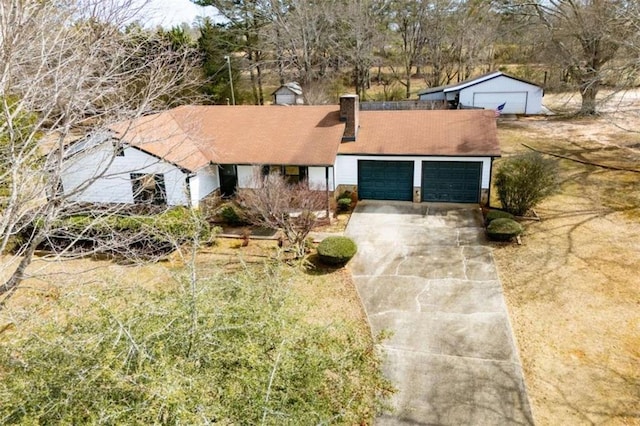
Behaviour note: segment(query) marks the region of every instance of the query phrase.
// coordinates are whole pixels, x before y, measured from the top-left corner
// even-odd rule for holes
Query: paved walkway
[[[399,390],[391,400],[395,410],[376,419],[376,425],[490,425],[533,424],[519,361],[513,338],[502,290],[490,250],[485,244],[479,208],[468,205],[424,204],[364,201],[359,203],[347,227],[346,234],[357,241],[359,252],[349,265],[374,335],[387,329],[394,334],[381,344],[386,356],[384,372]]]

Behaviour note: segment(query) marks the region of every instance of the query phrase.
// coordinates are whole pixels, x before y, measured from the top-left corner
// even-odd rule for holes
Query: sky
[[[149,0],[149,4],[146,6],[142,16],[145,26],[152,27],[159,25],[166,27],[171,27],[186,22],[190,24],[194,21],[197,16],[209,16],[215,19],[216,13],[215,8],[209,6],[207,7],[198,6],[188,0]]]

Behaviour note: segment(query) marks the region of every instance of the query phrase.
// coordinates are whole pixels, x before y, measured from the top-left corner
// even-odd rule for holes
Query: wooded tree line
[[[459,81],[480,73],[517,64],[516,72],[552,89],[578,89],[583,97],[582,113],[595,113],[595,96],[602,85],[635,86],[638,71],[640,14],[637,2],[626,0],[331,0],[320,2],[305,0],[191,0],[198,4],[215,6],[226,21],[217,25],[208,20],[200,21],[198,44],[208,82],[206,93],[212,103],[226,102],[228,76],[221,72],[225,55],[231,55],[235,78],[248,80],[249,95],[240,97],[243,102],[262,104],[268,101],[265,86],[273,87],[274,82],[298,81],[305,90],[310,103],[323,102],[334,93],[351,86],[363,98],[367,99],[372,82],[382,86],[384,98],[408,98],[412,96],[411,77],[422,77],[428,88]],[[402,87],[401,91],[391,89],[393,85]]]

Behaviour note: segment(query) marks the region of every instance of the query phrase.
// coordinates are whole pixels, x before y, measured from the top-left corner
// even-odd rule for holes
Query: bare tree
[[[272,22],[271,29],[271,44],[275,46],[278,53],[278,60],[283,73],[286,71],[304,87],[308,87],[320,77],[326,76],[328,67],[333,59],[337,58],[339,38],[337,23],[340,17],[341,3],[337,0],[325,1],[317,3],[300,0],[277,1],[271,0],[271,7]]]
[[[393,72],[399,76],[398,80],[405,86],[407,99],[411,94],[411,79],[414,67],[423,65],[424,53],[428,41],[427,30],[428,30],[426,21],[429,14],[429,5],[427,1],[402,0],[395,2],[392,7],[391,18],[392,28],[394,28],[397,35],[397,42],[398,58],[402,68],[400,72],[397,71]]]
[[[301,258],[305,253],[305,240],[317,223],[319,212],[325,212],[328,200],[325,191],[311,189],[306,182],[292,183],[287,182],[286,178],[277,173],[273,173],[263,177],[258,172],[252,181],[252,188],[239,188],[236,201],[243,208],[248,219],[253,224],[281,231],[286,239],[293,249],[296,257]]]
[[[383,35],[388,30],[387,19],[390,3],[386,0],[358,0],[345,3],[342,15],[342,21],[340,27],[342,31],[339,46],[340,55],[353,69],[353,83],[360,98],[366,101],[366,92],[370,82],[370,72],[375,60],[378,46],[382,44],[384,39]]]
[[[192,80],[192,56],[190,51],[159,48],[150,54],[147,43],[139,43],[138,35],[122,31],[140,9],[132,7],[133,1],[70,0],[33,2],[18,0],[1,0],[0,5],[0,142],[5,165],[0,171],[0,186],[3,190],[2,209],[0,217],[0,248],[5,254],[2,265],[4,281],[0,286],[0,294],[11,293],[22,282],[37,247],[47,239],[61,214],[72,205],[76,196],[90,186],[97,175],[72,190],[63,190],[61,176],[69,142],[90,129],[96,134],[107,129],[111,123],[136,117],[171,104]],[[19,234],[23,239],[10,256],[6,255],[7,247]],[[32,229],[32,234],[25,236],[24,229]],[[163,40],[157,40],[156,46],[162,46]]]
[[[512,8],[520,13],[528,13],[532,18],[531,24],[536,28],[544,30],[548,43],[545,50],[548,60],[565,69],[573,84],[580,92],[582,99],[580,114],[596,114],[596,97],[602,85],[606,83],[622,87],[635,83],[638,69],[636,59],[627,55],[623,47],[627,41],[634,40],[631,44],[636,45],[638,40],[637,26],[640,19],[635,6],[636,2],[623,0],[539,0],[522,4],[509,4]]]

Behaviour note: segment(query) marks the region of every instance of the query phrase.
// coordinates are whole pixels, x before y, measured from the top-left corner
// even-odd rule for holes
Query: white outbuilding
[[[300,85],[296,82],[290,82],[281,86],[272,93],[273,103],[275,105],[304,105],[304,98],[302,89]]]
[[[502,114],[542,114],[542,98],[544,93],[543,88],[531,82],[496,71],[452,85],[429,88],[418,93],[420,101],[441,101],[446,100],[452,108],[481,108],[494,110],[504,104]]]

